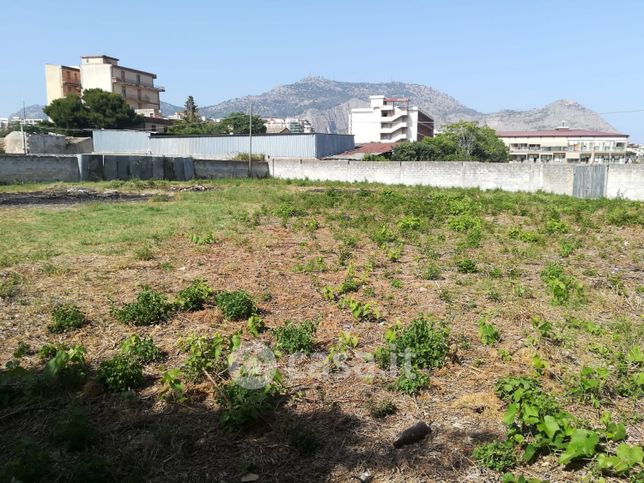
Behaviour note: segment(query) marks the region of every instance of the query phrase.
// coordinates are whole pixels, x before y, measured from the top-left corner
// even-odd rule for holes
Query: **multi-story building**
[[[553,162],[557,163],[572,162],[592,163],[613,162],[625,162],[627,158],[628,135],[617,133],[572,129],[564,126],[551,130],[529,131],[497,131],[497,135],[508,147],[511,161],[526,162]]]
[[[291,118],[264,118],[265,124],[267,129],[267,133],[313,133],[314,129],[309,121],[305,119]]]
[[[81,77],[80,68],[60,65],[45,64],[47,100],[48,105],[54,100],[65,97],[70,94],[80,95],[81,91]]]
[[[46,76],[48,104],[55,99],[63,97],[70,93],[78,94],[87,89],[98,88],[108,92],[119,94],[123,97],[129,106],[146,117],[160,117],[160,92],[164,92],[165,88],[154,85],[156,74],[119,65],[119,59],[105,55],[83,56],[79,67],[71,67],[46,64]]]
[[[406,140],[411,141],[419,141],[426,137],[432,137],[434,133],[434,120],[427,114],[417,107],[409,105],[409,98],[388,98],[382,95],[370,96],[370,107],[364,108],[355,108],[351,110],[350,125],[350,133],[354,135],[356,144],[379,142],[392,143]]]

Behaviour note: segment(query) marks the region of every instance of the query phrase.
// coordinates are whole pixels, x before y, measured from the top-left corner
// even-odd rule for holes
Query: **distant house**
[[[497,136],[509,147],[510,161],[527,162],[553,162],[557,163],[572,162],[592,163],[615,162],[625,162],[627,158],[628,135],[618,133],[573,129],[563,125],[553,130],[521,131],[497,131]]]
[[[356,144],[371,143],[393,143],[405,140],[412,141],[419,141],[426,137],[434,137],[434,121],[432,117],[418,108],[409,104],[409,98],[388,98],[382,95],[376,96],[370,96],[370,107],[364,108],[355,108],[351,110],[350,125],[350,133],[354,135]]]

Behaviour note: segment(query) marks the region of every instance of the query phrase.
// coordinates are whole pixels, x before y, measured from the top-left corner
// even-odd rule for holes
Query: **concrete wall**
[[[93,145],[92,138],[87,137],[83,138],[66,137],[61,135],[25,134],[23,140],[23,134],[17,130],[5,136],[5,152],[11,154],[24,154],[26,145],[26,149],[29,154],[39,154],[62,155],[89,153],[93,151]]]
[[[271,159],[269,163],[271,177],[289,179],[303,179],[351,182],[376,182],[388,184],[421,185],[441,187],[453,187],[491,189],[534,192],[539,190],[558,194],[573,195],[575,165],[490,163],[466,162],[406,162],[392,161],[380,162]],[[644,200],[644,165],[609,165],[607,186],[605,196],[610,197],[621,197],[637,200]]]
[[[77,156],[26,155],[17,155],[5,154],[0,156],[0,183],[12,183],[21,182],[25,183],[34,182],[51,182],[56,181],[71,182],[75,182],[79,180],[79,175],[78,160]]]
[[[220,161],[200,159],[193,160],[194,168],[194,174],[196,178],[208,179],[232,177],[246,177],[248,174],[248,163],[243,161]],[[253,162],[253,177],[264,178],[269,176],[269,172],[268,163],[264,162]]]

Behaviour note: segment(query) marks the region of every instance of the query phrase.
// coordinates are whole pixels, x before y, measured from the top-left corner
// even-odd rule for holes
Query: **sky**
[[[312,74],[343,81],[377,82],[390,80],[426,84],[449,94],[467,106],[483,112],[540,107],[558,99],[573,99],[602,114],[606,120],[620,131],[631,135],[631,141],[644,143],[644,0],[409,0],[405,1],[355,0],[272,0],[220,1],[216,0],[150,1],[146,0],[99,2],[72,0],[31,0],[27,2],[2,2],[0,30],[3,39],[0,51],[0,116],[11,114],[22,106],[46,102],[44,71],[45,63],[77,65],[81,55],[104,54],[119,58],[122,65],[158,73],[157,84],[164,86],[163,101],[182,105],[189,94],[202,106],[249,94],[259,94],[276,86],[292,83]]]

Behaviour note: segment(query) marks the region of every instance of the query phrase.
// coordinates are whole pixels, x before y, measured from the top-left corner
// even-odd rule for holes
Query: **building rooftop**
[[[628,135],[615,132],[608,132],[588,130],[560,128],[560,129],[547,130],[521,131],[496,131],[496,135],[501,138],[508,137],[628,137]]]

